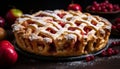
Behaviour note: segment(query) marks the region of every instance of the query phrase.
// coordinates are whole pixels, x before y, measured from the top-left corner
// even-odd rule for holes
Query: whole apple
[[[17,60],[18,59],[18,55],[16,51],[11,48],[10,48],[6,46],[2,46],[1,48],[0,46],[0,66],[4,67],[5,66],[10,66],[14,64]]]
[[[14,50],[15,49],[11,42],[10,42],[7,40],[4,40],[0,41],[0,47],[5,46],[10,48]]]
[[[81,8],[80,4],[69,4],[67,9],[70,10],[78,11],[82,11],[82,6]]]
[[[0,61],[0,67],[9,66],[13,64],[17,61],[18,56],[16,51],[15,51],[14,47],[11,42],[10,42],[7,40],[4,40],[0,41],[0,59],[1,63]]]
[[[10,9],[6,14],[6,18],[9,23],[12,24],[13,24],[16,19],[17,18],[23,15],[23,12],[19,9],[13,8],[15,9]]]
[[[4,28],[0,27],[0,40],[3,40],[5,38],[6,34],[6,32]]]

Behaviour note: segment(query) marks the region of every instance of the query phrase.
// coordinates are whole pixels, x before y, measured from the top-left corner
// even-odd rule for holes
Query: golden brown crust
[[[40,11],[32,15],[24,15],[16,20],[15,24],[12,25],[14,34],[16,39],[16,41],[20,48],[21,48],[26,51],[40,55],[49,56],[77,56],[94,52],[100,50],[105,47],[108,41],[110,35],[111,29],[111,24],[106,20],[105,19],[98,16],[94,16],[88,13],[84,13],[77,11],[68,11],[60,10],[57,10],[53,11]]]

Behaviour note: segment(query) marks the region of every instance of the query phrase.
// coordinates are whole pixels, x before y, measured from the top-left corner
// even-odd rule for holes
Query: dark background
[[[16,8],[20,9],[25,13],[31,13],[41,10],[51,10],[58,9],[62,9],[66,10],[68,5],[73,1],[71,0],[0,0],[0,15],[5,15],[5,14],[8,10],[12,8]],[[73,0],[75,4],[76,3],[77,3],[81,5],[83,9],[84,12],[86,7],[87,6],[89,5],[92,4],[93,1],[95,1],[95,0],[77,0]],[[114,4],[120,4],[120,1],[118,0],[108,0]],[[96,1],[101,2],[105,1],[103,0],[97,0]]]

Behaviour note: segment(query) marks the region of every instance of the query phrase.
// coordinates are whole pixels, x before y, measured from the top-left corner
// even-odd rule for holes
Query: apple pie
[[[83,13],[79,11],[75,11],[69,10],[70,11],[60,10],[55,10],[51,11],[49,10],[45,10],[43,11],[39,11],[33,14],[25,14],[18,18],[17,18],[15,22],[12,26],[16,41],[16,42],[21,49],[28,52],[38,55],[49,56],[80,56],[80,55],[92,53],[100,50],[104,48],[108,42],[111,30],[111,23],[107,20],[106,19],[96,15],[92,15],[89,13]]]

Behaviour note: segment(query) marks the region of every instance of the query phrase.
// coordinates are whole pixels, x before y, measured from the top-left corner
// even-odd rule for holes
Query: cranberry
[[[112,41],[111,46],[119,46],[120,45],[120,41],[115,41],[117,42],[113,42]]]
[[[107,54],[108,56],[112,56],[113,52],[112,51],[108,51]]]
[[[97,3],[97,1],[95,1],[94,0],[93,5],[96,5]]]
[[[102,10],[107,8],[105,7],[107,6],[102,5],[101,8]]]
[[[107,52],[108,56],[109,56],[113,55],[114,50],[112,48],[108,48]]]
[[[114,50],[112,48],[108,48],[107,51],[107,52],[112,51]]]
[[[100,3],[100,6],[105,6],[107,4],[105,3]]]
[[[90,56],[91,60],[94,60],[96,58],[94,56]]]
[[[108,4],[108,8],[109,10],[113,10],[113,5],[112,4]]]
[[[116,42],[112,42],[111,45],[112,46],[116,46],[118,44]]]
[[[116,24],[120,23],[120,18],[116,18],[115,21],[115,23],[118,23]]]
[[[119,50],[115,49],[117,50],[114,50],[114,53],[115,55],[119,53]]]
[[[111,12],[120,10],[120,9],[119,5],[115,4],[115,5],[111,3],[110,4],[108,0],[105,0],[105,1],[101,3],[96,3],[98,2],[94,1],[92,6],[91,7],[96,7],[94,8],[96,9],[91,11],[102,12]],[[92,9],[93,8],[91,8],[91,9]]]
[[[114,25],[112,25],[112,30],[116,30],[116,26]]]
[[[93,60],[94,60],[95,57],[93,56],[87,56],[86,59],[87,62]]]
[[[95,11],[95,7],[93,6],[92,5],[89,9],[89,10],[94,11]]]
[[[114,11],[115,11],[119,10],[119,5],[113,5]]]
[[[100,11],[99,12],[102,10],[101,7],[98,7],[96,11]]]
[[[99,4],[96,4],[94,6],[96,10],[99,6]]]
[[[91,57],[89,56],[87,56],[86,59],[87,62],[91,61]]]
[[[105,0],[104,4],[105,2],[105,4],[109,4],[109,1],[107,0]]]
[[[108,12],[108,10],[107,9],[103,9],[102,12]]]
[[[101,54],[101,56],[106,56],[107,54],[106,50],[105,52],[104,50]]]

